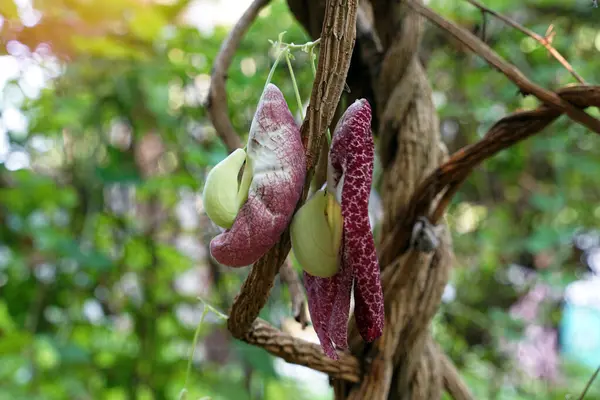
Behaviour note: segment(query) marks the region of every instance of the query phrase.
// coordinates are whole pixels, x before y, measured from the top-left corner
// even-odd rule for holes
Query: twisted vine
[[[384,169],[381,193],[386,212],[383,223],[380,256],[386,308],[386,323],[383,337],[371,345],[364,346],[354,325],[350,325],[350,343],[354,356],[340,353],[340,360],[333,363],[315,345],[292,337],[255,318],[269,293],[274,278],[289,249],[289,240],[286,232],[279,244],[254,266],[237,299],[228,322],[229,330],[239,339],[261,347],[285,360],[328,373],[333,378],[336,399],[439,399],[443,387],[455,398],[467,400],[473,398],[450,361],[436,345],[428,332],[429,323],[438,306],[447,278],[452,255],[450,241],[446,231],[440,238],[440,245],[430,254],[408,248],[410,234],[417,218],[425,215],[434,223],[440,220],[451,198],[472,170],[484,160],[545,128],[563,113],[600,134],[600,121],[581,110],[589,106],[600,107],[600,86],[574,86],[551,92],[536,85],[479,40],[414,0],[360,2],[357,50],[351,55],[354,41],[357,1],[337,2],[321,0],[288,0],[291,10],[315,39],[322,34],[324,46],[307,118],[302,128],[304,143],[310,156],[308,182],[312,176],[323,133],[331,121],[349,68],[347,81],[352,90],[351,99],[358,93],[373,94],[374,126],[380,139],[380,154]],[[525,93],[533,94],[546,104],[535,110],[517,113],[504,118],[494,125],[481,141],[458,151],[449,158],[439,136],[437,119],[431,97],[431,88],[416,55],[424,23],[418,14],[423,15],[467,45],[510,79]],[[222,49],[221,68],[228,66],[227,60],[246,28],[237,28]],[[226,124],[214,124],[224,140],[233,142],[227,133]],[[249,12],[261,8],[265,0],[256,0]],[[213,96],[218,102],[216,110],[222,109],[223,96]],[[248,24],[249,20],[243,17],[239,23]]]
[[[380,155],[384,167],[381,195],[385,211],[381,234],[384,239],[392,232],[397,221],[405,219],[402,213],[423,180],[442,162],[446,155],[438,130],[438,122],[428,80],[417,56],[423,30],[423,19],[407,6],[407,2],[374,2],[373,11],[384,53],[378,80],[374,82],[379,120]],[[381,259],[386,310],[386,323],[383,336],[371,348],[366,348],[357,340],[352,341],[354,354],[361,354],[373,360],[371,368],[366,368],[363,382],[347,390],[346,399],[389,399],[402,395],[412,399],[440,398],[443,386],[439,353],[429,337],[428,326],[439,305],[443,289],[447,282],[451,256],[449,239],[446,235],[434,253],[429,254],[397,248],[386,260]]]

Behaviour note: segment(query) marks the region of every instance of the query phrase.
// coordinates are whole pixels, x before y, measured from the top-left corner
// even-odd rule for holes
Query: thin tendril
[[[279,52],[270,71],[265,84],[265,90],[271,81],[276,68],[285,52],[286,52],[289,45],[286,45],[286,47],[282,49],[281,47],[283,43],[282,40],[285,33],[286,32],[282,32],[279,36],[277,43],[277,50],[279,50]]]
[[[268,86],[272,79],[274,73],[280,61],[282,56],[286,51],[288,49],[284,49],[279,52],[279,53],[276,58],[267,78],[265,85],[265,89]],[[277,49],[280,49],[279,45]]]
[[[290,74],[292,80],[293,86],[298,104],[299,109],[302,119],[305,117],[302,103],[301,98],[299,93],[299,89],[295,78],[295,73],[294,75],[293,69],[290,58],[291,58],[291,55],[288,49],[286,47],[286,60]]]
[[[282,32],[279,36],[278,41],[275,43],[279,52],[269,73],[265,86],[265,89],[271,81],[275,70],[277,67],[283,55],[285,55],[292,79],[297,100],[299,104],[300,112],[303,118],[305,117],[295,77],[291,66],[289,49],[300,49],[308,52],[310,60],[311,68],[313,74],[313,78],[316,77],[316,54],[314,53],[314,49],[320,42],[320,38],[314,41],[299,45],[291,43],[283,43],[283,36],[286,32]],[[329,128],[326,129],[326,136],[328,145],[331,145],[331,133]]]
[[[313,74],[313,78],[317,77],[316,76],[316,65],[315,61],[316,59],[316,55],[314,52],[314,46],[310,46],[312,47],[309,47],[309,56],[311,63],[311,69]]]
[[[209,309],[205,303],[200,320],[196,329],[193,337],[192,346],[188,360],[186,376],[184,383],[184,387],[180,394],[180,400],[187,398],[187,390],[189,379],[191,372],[192,364],[199,336],[200,330],[205,318],[208,313]]]
[[[202,298],[197,298],[203,303],[204,307],[200,320],[194,334],[191,351],[188,360],[186,375],[183,388],[180,393],[179,400],[185,400],[187,397],[187,390],[189,379],[191,372],[192,364],[199,337],[201,327],[202,327],[205,318],[209,311],[212,311],[218,318],[226,320],[228,319],[227,315],[226,315],[209,304],[205,302]]]

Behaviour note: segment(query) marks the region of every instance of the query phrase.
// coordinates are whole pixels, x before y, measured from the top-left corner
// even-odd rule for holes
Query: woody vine
[[[355,1],[326,3],[319,31],[294,0],[289,6],[314,38],[320,38],[321,52],[308,110],[298,137],[278,89],[268,84],[253,121],[253,128],[277,114],[282,129],[292,139],[278,151],[282,154],[302,142],[306,164],[304,182],[298,194],[294,181],[301,172],[285,161],[279,164],[283,176],[275,178],[292,194],[283,201],[298,196],[294,210],[276,202],[277,230],[273,224],[265,237],[272,247],[252,255],[254,263],[228,318],[228,329],[237,338],[259,346],[284,359],[328,373],[333,380],[336,399],[387,399],[394,389],[401,398],[428,399],[441,397],[442,386],[454,399],[473,399],[453,365],[430,338],[426,326],[438,307],[452,255],[442,225],[436,227],[456,190],[476,166],[500,151],[542,130],[563,113],[593,132],[600,133],[600,121],[583,110],[590,106],[600,107],[600,89],[595,86],[573,86],[552,92],[537,85],[476,37],[414,0],[390,4],[372,3],[372,15]],[[420,40],[420,15],[430,20],[479,55],[517,85],[522,93],[535,95],[543,103],[538,109],[509,115],[496,123],[482,140],[464,148],[447,158],[440,142],[435,116],[428,116],[423,110],[433,110],[424,74],[415,55]],[[303,268],[312,320],[321,342],[321,350],[288,336],[256,318],[267,297],[274,278],[291,247]],[[323,136],[330,125],[348,73],[357,30],[360,34],[360,51],[356,57],[361,67],[368,69],[370,80],[353,81],[351,85],[365,92],[375,91],[374,102],[358,99],[340,117],[327,153],[327,185],[308,195]],[[226,143],[235,142],[237,136],[224,116],[226,105],[224,86],[226,71],[239,40],[266,1],[256,0],[228,37],[217,59],[209,99],[209,113],[218,132]],[[384,234],[376,255],[371,233],[364,221],[364,192],[370,185],[373,145],[369,130],[376,129],[382,143],[381,156],[389,178],[402,181],[383,195],[387,215],[383,225]],[[230,235],[231,246],[237,243],[231,235],[237,222],[248,230],[241,205],[239,214],[234,211],[232,229],[217,237],[211,249],[218,260],[222,235]],[[354,285],[355,317],[347,326],[350,288]],[[425,162],[408,151],[411,147],[431,155]],[[249,132],[248,154],[253,136],[260,137],[268,131],[263,128]],[[410,27],[401,35],[386,28]],[[232,171],[241,168],[243,156],[239,156]],[[240,204],[239,188],[237,184],[234,204]],[[263,108],[281,110],[270,116]],[[253,253],[240,251],[236,255]]]
[[[311,319],[326,355],[333,359],[338,359],[336,350],[348,350],[347,328],[352,292],[354,288],[355,316],[362,337],[369,343],[381,336],[384,322],[383,297],[377,256],[368,213],[368,200],[371,189],[374,155],[374,144],[371,134],[371,107],[366,100],[358,100],[345,111],[335,130],[328,157],[327,182],[322,189],[313,193],[304,205],[295,213],[306,175],[306,160],[299,129],[280,90],[271,82],[273,70],[282,56],[286,58],[299,107],[302,111],[302,104],[290,60],[290,50],[294,45],[281,43],[282,34],[275,45],[280,51],[269,76],[250,129],[246,151],[238,149],[212,169],[207,178],[203,198],[207,215],[225,231],[212,240],[210,246],[211,254],[219,263],[232,267],[243,267],[254,263],[278,242],[281,235],[291,222],[292,252],[302,267]],[[313,56],[314,42],[299,47]]]

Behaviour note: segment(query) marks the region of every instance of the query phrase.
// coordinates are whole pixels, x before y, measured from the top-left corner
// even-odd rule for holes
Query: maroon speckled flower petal
[[[280,90],[274,84],[269,84],[262,95],[250,129],[247,151],[247,161],[252,169],[253,175],[247,200],[240,210],[231,228],[214,238],[210,245],[211,254],[220,263],[234,267],[246,266],[255,262],[276,244],[292,217],[303,188],[306,171],[306,160],[299,129]]]
[[[336,128],[329,155],[329,167],[328,190],[336,192],[341,199],[341,204],[344,226],[341,267],[339,272],[331,278],[318,278],[304,272],[310,313],[312,321],[324,351],[330,358],[338,359],[334,348],[347,349],[347,327],[352,285],[354,280],[355,310],[355,317],[359,331],[364,340],[371,342],[382,334],[384,322],[384,306],[379,267],[369,220],[368,204],[372,179],[374,152],[374,144],[370,133],[371,109],[367,100],[358,100],[347,109]]]
[[[351,287],[351,278],[350,281],[350,288],[343,284],[349,279],[342,279],[343,275],[339,273],[330,278],[322,278],[314,276],[304,272],[304,277],[309,309],[313,326],[319,339],[322,348],[326,355],[333,359],[338,359],[336,348],[347,349],[347,337],[348,303],[345,308],[345,317],[340,321],[335,321],[332,317],[334,308],[338,306],[335,301],[339,291],[345,291],[350,294]],[[345,335],[341,343],[335,342],[332,333],[332,324],[334,329],[340,330],[340,325]]]
[[[344,221],[344,242],[342,259],[345,267],[353,271],[354,278],[355,317],[359,331],[365,341],[371,342],[382,334],[384,322],[384,307],[379,266],[369,219],[368,206],[372,180],[374,153],[374,145],[370,130],[371,118],[371,109],[367,100],[357,100],[346,111],[336,128],[330,152],[330,164],[334,171],[343,171],[341,204]]]

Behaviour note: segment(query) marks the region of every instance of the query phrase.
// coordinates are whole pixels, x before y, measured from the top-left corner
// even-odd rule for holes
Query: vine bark
[[[321,54],[307,115],[302,127],[302,134],[308,154],[308,175],[304,191],[305,197],[312,173],[323,179],[322,162],[315,166],[318,153],[326,153],[326,147],[321,145],[320,140],[327,126],[333,127],[341,111],[339,102],[345,78],[351,90],[346,99],[367,98],[373,110],[372,130],[379,138],[379,152],[384,171],[380,189],[385,209],[378,255],[381,267],[386,309],[386,324],[382,338],[365,346],[351,318],[349,330],[352,354],[339,352],[340,359],[335,362],[325,356],[316,345],[293,337],[256,318],[267,297],[275,275],[289,250],[288,234],[265,257],[254,265],[235,302],[228,321],[229,330],[236,337],[291,362],[326,372],[333,381],[336,399],[440,399],[443,387],[454,399],[469,400],[474,398],[462,381],[455,367],[434,342],[428,330],[429,324],[438,307],[448,276],[452,255],[450,239],[444,225],[431,228],[440,221],[450,200],[464,180],[477,165],[498,152],[540,131],[562,114],[600,134],[600,121],[583,110],[590,106],[600,107],[600,86],[571,86],[552,92],[537,85],[472,34],[440,16],[417,0],[384,1],[348,0],[288,0],[290,9],[313,37],[322,37]],[[498,121],[480,141],[464,147],[449,158],[440,137],[430,87],[417,55],[424,24],[420,16],[425,17],[475,52],[514,83],[524,93],[537,97],[543,104],[535,110],[517,112]],[[221,50],[216,65],[226,69],[233,51],[264,0],[255,1],[239,21]],[[226,109],[225,97],[215,95],[207,108],[213,120],[223,116],[217,112]],[[229,132],[215,125],[219,134],[231,149]],[[290,286],[294,286],[294,276],[281,276]],[[217,79],[226,75],[220,70],[212,74]],[[427,226],[437,233],[420,230]]]
[[[376,133],[380,142],[379,154],[384,170],[381,186],[381,194],[385,211],[382,227],[382,237],[386,236],[401,219],[413,194],[420,184],[447,156],[439,134],[437,118],[428,81],[417,55],[423,29],[423,19],[404,2],[373,1],[372,6],[363,1],[359,15],[360,28],[347,82],[351,89],[350,98],[372,93]],[[350,329],[350,342],[353,354],[359,359],[371,361],[365,367],[363,380],[357,384],[339,381],[334,383],[337,399],[440,399],[443,386],[440,352],[429,336],[428,325],[439,305],[443,288],[447,282],[451,256],[450,243],[447,235],[443,235],[441,244],[431,255],[411,250],[402,253],[399,248],[387,264],[382,265],[387,318],[383,336],[372,345],[365,346],[352,323]],[[289,0],[290,9],[313,37],[319,37],[324,0]]]

